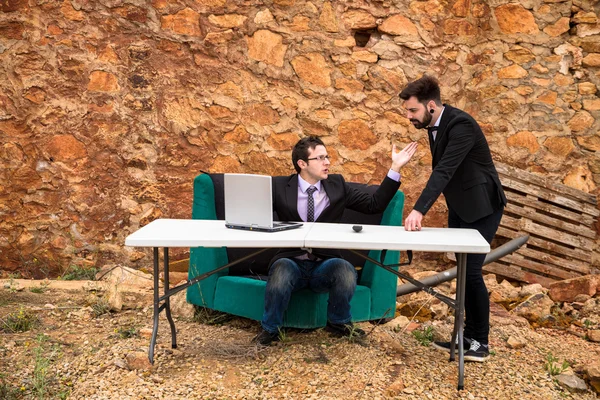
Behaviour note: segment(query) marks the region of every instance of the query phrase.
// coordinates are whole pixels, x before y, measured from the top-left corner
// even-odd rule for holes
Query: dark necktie
[[[438,128],[438,126],[434,126],[432,127],[428,127],[428,132],[433,141],[434,140],[435,140]]]
[[[313,193],[317,190],[314,186],[310,186],[307,190],[306,192],[308,197],[307,198],[307,222],[314,222],[314,200]]]

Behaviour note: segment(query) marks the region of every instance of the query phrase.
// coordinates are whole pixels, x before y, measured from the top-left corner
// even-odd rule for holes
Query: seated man
[[[335,174],[329,175],[330,162],[325,145],[318,137],[311,136],[301,139],[295,146],[292,153],[292,161],[297,173],[288,177],[273,177],[273,206],[280,220],[285,221],[325,222],[336,223],[340,221],[344,208],[348,208],[364,213],[380,213],[384,211],[400,186],[400,168],[408,162],[415,153],[417,145],[414,141],[398,153],[393,145],[391,158],[392,164],[387,176],[373,195],[365,193],[346,184],[342,176]],[[306,287],[318,293],[330,292],[327,311],[327,330],[342,336],[356,335],[364,336],[365,332],[353,326],[351,320],[350,305],[356,286],[356,271],[350,263],[340,257],[340,250],[324,249],[281,249],[271,262],[265,296],[265,308],[261,324],[263,329],[253,340],[263,345],[279,340],[279,330],[292,293]]]

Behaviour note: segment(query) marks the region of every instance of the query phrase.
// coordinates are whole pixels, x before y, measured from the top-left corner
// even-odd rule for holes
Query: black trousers
[[[482,267],[486,254],[469,254],[467,257],[467,263],[465,297],[465,320],[464,337],[474,339],[483,344],[488,344],[489,328],[489,316],[490,312],[489,297],[482,273]],[[495,235],[501,220],[504,208],[503,207],[493,213],[474,222],[470,223],[461,220],[456,213],[449,209],[448,220],[448,228],[466,228],[475,229],[490,243]]]

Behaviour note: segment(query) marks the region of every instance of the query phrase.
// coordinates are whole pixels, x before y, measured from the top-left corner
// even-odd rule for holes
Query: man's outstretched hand
[[[400,172],[400,168],[404,166],[412,157],[415,153],[417,148],[417,142],[412,142],[407,145],[404,149],[397,153],[397,148],[395,144],[393,145],[392,150],[391,159],[392,157],[392,170],[397,171],[395,172]]]
[[[421,223],[423,216],[423,214],[418,211],[414,210],[412,210],[408,217],[406,219],[404,225],[406,231],[417,231],[421,230]]]

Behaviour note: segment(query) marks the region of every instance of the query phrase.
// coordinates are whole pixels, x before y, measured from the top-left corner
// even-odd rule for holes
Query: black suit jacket
[[[463,221],[470,223],[489,215],[506,204],[506,198],[493,162],[487,141],[477,122],[466,112],[444,104],[445,107],[435,140],[429,135],[433,170],[425,188],[413,208],[425,215],[443,191],[449,209],[453,210]]]
[[[322,187],[328,195],[330,204],[317,218],[316,222],[338,223],[341,219],[344,209],[347,208],[367,214],[373,214],[383,212],[398,190],[400,183],[393,180],[386,176],[374,194],[365,193],[347,184],[342,176],[338,174],[330,174],[327,179],[321,181]],[[273,208],[281,221],[302,221],[297,209],[298,195],[298,174],[285,177],[273,177],[272,181],[273,203]],[[282,249],[271,262],[284,257],[289,258],[304,254],[305,250],[297,249]],[[314,249],[313,254],[321,258],[340,257],[340,251],[332,249]]]

